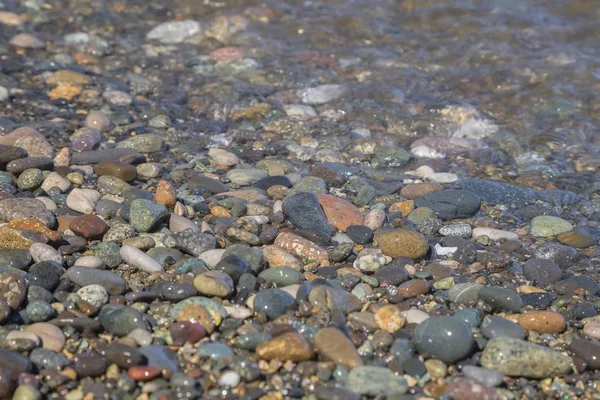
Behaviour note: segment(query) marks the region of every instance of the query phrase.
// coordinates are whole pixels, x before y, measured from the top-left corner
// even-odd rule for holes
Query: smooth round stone
[[[404,312],[402,312],[402,314],[406,320],[406,323],[418,325],[430,317],[430,315],[423,311],[416,309],[411,309]]]
[[[150,163],[144,163],[137,165],[136,170],[137,168],[137,174],[143,177],[148,178],[155,178],[163,174],[166,170],[166,166],[163,164],[152,162]]]
[[[97,189],[103,193],[107,193],[111,195],[124,196],[127,200],[132,198],[125,195],[128,194],[133,190],[135,194],[141,192],[143,193],[145,191],[138,191],[134,189],[125,181],[119,178],[113,176],[107,175],[103,175],[98,178],[97,183]]]
[[[60,280],[62,273],[62,265],[54,261],[41,261],[31,266],[29,270],[31,278],[31,283],[42,287],[47,290],[52,291],[56,288]]]
[[[226,174],[227,179],[228,179],[233,183],[240,186],[245,186],[254,185],[262,179],[267,177],[266,172],[262,170],[253,168],[237,168],[230,171]]]
[[[230,276],[234,282],[238,282],[241,276],[246,273],[250,270],[250,264],[244,259],[235,254],[230,254],[220,259],[218,263],[213,269],[213,270],[222,272]]]
[[[468,218],[474,215],[479,210],[481,203],[481,199],[475,194],[471,192],[463,190],[447,190],[445,191],[431,193],[416,199],[415,204],[416,208],[425,207],[429,208],[435,212],[438,218],[444,220],[464,218]]]
[[[389,368],[374,366],[361,366],[354,369],[350,372],[346,381],[346,388],[361,395],[370,396],[376,396],[382,393],[389,398],[403,395],[408,389],[408,385],[404,377],[396,376]]]
[[[41,339],[43,347],[57,352],[61,352],[66,342],[66,338],[61,329],[56,326],[49,323],[43,322],[38,322],[40,323],[35,323],[26,327],[23,331],[34,333]]]
[[[0,349],[0,362],[1,368],[10,372],[13,377],[18,377],[21,373],[25,373],[29,372],[33,369],[33,365],[30,360],[18,353],[14,352],[1,348]]]
[[[265,270],[259,274],[259,277],[265,280],[265,281],[274,283],[278,287],[282,287],[291,285],[299,283],[305,279],[302,273],[292,268],[286,267],[279,267],[277,268],[270,268]]]
[[[41,170],[34,168],[30,168],[32,169],[27,169],[20,174],[17,180],[17,185],[20,189],[25,190],[33,190],[39,187],[43,182],[44,178],[43,174]]]
[[[350,370],[363,365],[363,362],[358,353],[353,343],[343,332],[336,328],[332,327],[326,327],[318,331],[314,338],[315,347],[320,356],[325,360],[332,361]]]
[[[594,339],[599,340],[600,338],[600,322],[592,321],[584,325],[583,332],[587,335]]]
[[[288,293],[280,289],[266,289],[259,292],[255,297],[253,303],[253,308],[258,312],[263,312],[268,318],[272,320],[286,313],[287,311],[295,309],[298,305],[294,297],[293,297]]]
[[[596,241],[596,237],[586,229],[582,227],[576,227],[571,231],[562,233],[557,236],[558,239],[562,244],[576,248],[587,248],[593,246]]]
[[[100,200],[101,196],[99,192],[95,190],[89,189],[84,189],[74,188],[69,194],[66,199],[66,205],[71,209],[75,211],[79,212],[83,214],[88,214],[92,213],[95,209],[96,203]]]
[[[101,310],[99,316],[99,321],[105,329],[114,335],[119,336],[126,336],[135,329],[146,329],[146,324],[141,313],[137,310],[131,307],[109,304],[111,305],[105,305]]]
[[[101,239],[104,234],[108,229],[108,227],[105,221],[97,216],[95,215],[88,214],[81,216],[77,217],[70,222],[69,227],[75,234],[89,240],[92,239]]]
[[[196,343],[203,339],[208,334],[204,328],[201,324],[189,321],[179,321],[173,323],[170,330],[172,339],[173,339],[173,344],[181,346],[181,345],[185,344],[186,341],[192,343]]]
[[[76,293],[81,299],[94,306],[98,308],[107,303],[109,299],[109,295],[105,288],[100,285],[96,284],[93,284],[82,287]]]
[[[196,232],[200,232],[200,227],[188,218],[171,213],[169,221],[169,229],[175,233],[184,231],[187,229],[191,229]]]
[[[101,352],[101,355],[107,358],[111,362],[122,368],[128,369],[134,366],[142,364],[144,361],[143,357],[139,351],[134,347],[116,342],[114,342]]]
[[[520,312],[523,306],[522,300],[518,294],[511,290],[505,288],[485,286],[478,291],[479,299],[489,304],[493,309],[509,312]]]
[[[142,251],[136,248],[130,246],[124,245],[120,250],[120,254],[122,259],[131,266],[148,273],[160,272],[164,271],[162,265]]]
[[[216,342],[217,343],[203,343],[198,349],[197,354],[202,358],[208,358],[212,360],[224,360],[231,359],[234,354],[231,348],[225,344]]]
[[[565,294],[572,295],[578,289],[582,289],[588,291],[594,296],[600,289],[599,284],[593,279],[587,276],[574,276],[555,283],[554,286],[555,290],[560,294]]]
[[[85,267],[74,266],[67,270],[67,278],[79,286],[86,286],[92,284],[99,284],[107,290],[109,294],[115,294],[115,295],[123,293],[126,287],[125,281],[119,276],[113,272],[102,270]]]
[[[137,176],[137,171],[135,166],[128,164],[117,162],[111,160],[107,160],[99,163],[94,167],[94,170],[98,176],[108,175],[116,177],[123,180],[127,182],[133,181]]]
[[[236,243],[229,246],[223,254],[224,257],[234,254],[245,260],[249,265],[253,273],[259,273],[264,267],[265,263],[263,253],[260,249],[254,248],[244,244]],[[293,266],[291,265],[283,265],[286,266]]]
[[[429,354],[445,362],[455,362],[463,359],[470,355],[473,348],[474,342],[470,327],[464,322],[458,318],[443,316],[437,316],[429,318],[417,326],[414,336],[415,346],[419,352]]]
[[[154,345],[148,345],[138,349],[147,360],[147,365],[173,372],[178,371],[178,366],[177,353],[167,347]]]
[[[269,341],[258,346],[256,350],[256,355],[260,358],[268,361],[275,360],[298,362],[307,361],[313,358],[314,354],[312,346],[302,334],[293,331],[284,333],[275,337]]]
[[[103,375],[106,371],[108,366],[108,362],[105,358],[93,355],[87,354],[78,354],[73,357],[73,368],[77,373],[77,377],[98,377]]]
[[[596,341],[587,340],[580,338],[574,338],[569,345],[569,349],[574,355],[579,357],[586,361],[590,369],[596,369],[600,368],[600,344]]]
[[[162,299],[172,301],[180,301],[196,295],[197,291],[191,283],[187,282],[177,283],[179,282],[175,282],[159,281],[151,290],[156,293]]]
[[[489,316],[482,321],[480,328],[480,330],[483,336],[489,339],[502,336],[520,339],[524,339],[527,333],[522,327],[515,323],[504,318],[493,316]]]
[[[84,267],[89,268],[100,269],[104,268],[105,264],[103,260],[99,257],[95,256],[84,256],[79,258],[75,261],[74,266]]]
[[[29,356],[30,361],[39,369],[60,369],[70,365],[71,361],[61,353],[58,353],[52,350],[44,348],[37,348],[32,350]]]
[[[398,266],[392,265],[385,265],[375,271],[374,276],[377,280],[380,285],[385,284],[393,286],[396,286],[408,279],[408,272],[403,268]]]
[[[561,280],[563,275],[563,273],[559,266],[552,260],[546,260],[542,258],[530,258],[523,266],[523,274],[527,280],[543,285],[551,285]]]
[[[558,217],[544,215],[542,216],[538,216],[532,219],[530,231],[531,235],[539,237],[544,237],[557,235],[566,232],[573,230],[573,226],[567,221]]]
[[[378,235],[376,237],[377,242],[381,249],[383,254],[392,258],[405,257],[415,260],[423,258],[426,254],[429,248],[429,244],[427,238],[423,235],[414,231],[392,230]]]
[[[231,387],[233,388],[238,386],[241,380],[240,376],[237,372],[233,371],[226,371],[220,376],[219,380],[219,384],[220,386]]]
[[[542,334],[548,333],[550,334],[561,333],[566,327],[566,321],[563,315],[556,312],[548,311],[529,311],[520,315],[519,316],[518,321],[519,325],[525,329]],[[593,310],[594,314],[595,310]]]
[[[55,310],[48,303],[43,301],[37,300],[38,301],[29,302],[26,308],[27,315],[32,322],[43,322],[48,320],[54,316]]]
[[[193,282],[194,286],[199,293],[204,295],[225,298],[229,297],[233,293],[234,287],[234,283],[230,276],[220,271],[208,271],[197,276]]]
[[[110,119],[108,117],[104,112],[100,111],[91,111],[86,117],[84,123],[86,127],[92,128],[96,129],[101,132],[105,132],[108,131],[111,125]]]
[[[455,311],[454,317],[459,319],[463,321],[472,328],[476,328],[480,326],[482,322],[482,318],[481,311],[473,308],[465,308]]]
[[[478,381],[489,387],[494,387],[498,386],[503,383],[504,376],[501,372],[483,368],[472,365],[464,365],[461,372],[465,376]]]
[[[152,342],[152,334],[143,328],[135,328],[128,334],[125,336],[129,339],[131,339],[140,346],[143,347],[149,346]]]
[[[62,257],[53,247],[46,244],[40,243],[33,243],[30,247],[29,251],[33,259],[36,263],[43,261],[53,261],[59,264],[63,263]]]

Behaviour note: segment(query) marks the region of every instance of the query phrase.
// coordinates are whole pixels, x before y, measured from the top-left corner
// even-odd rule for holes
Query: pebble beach
[[[174,399],[241,400],[483,400],[600,399],[600,49],[597,45],[599,5],[592,1],[524,1],[507,10],[500,1],[325,0],[313,1],[83,1],[0,0],[0,400]]]

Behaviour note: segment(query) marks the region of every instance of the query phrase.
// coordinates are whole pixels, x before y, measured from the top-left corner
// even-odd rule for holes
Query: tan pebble
[[[215,216],[216,217],[230,217],[232,216],[230,212],[224,207],[220,206],[215,206],[211,208],[211,215]]]
[[[272,268],[275,267],[288,267],[293,268],[297,270],[302,270],[302,266],[299,260],[292,255],[281,248],[277,246],[273,245],[267,245],[262,248],[263,257],[267,265]]]
[[[401,196],[411,200],[413,200],[426,195],[430,193],[442,191],[442,186],[437,183],[425,183],[419,183],[409,184],[402,188],[400,192]]]
[[[276,185],[269,187],[267,190],[267,194],[271,199],[276,200],[284,200],[286,197],[289,190],[289,188],[285,186],[281,185]]]
[[[94,128],[101,132],[105,132],[108,131],[111,125],[110,119],[108,117],[104,112],[100,111],[91,111],[87,116],[84,123],[86,127]]]
[[[587,335],[594,339],[599,340],[600,340],[600,322],[596,321],[593,321],[588,323],[584,325],[583,332]]]
[[[375,321],[379,328],[389,333],[395,332],[403,327],[406,321],[397,307],[393,305],[386,305],[377,310],[374,315]]]
[[[9,44],[15,47],[31,49],[41,49],[45,47],[45,43],[32,34],[26,33],[20,33],[11,38]]]
[[[14,130],[6,135],[0,136],[0,144],[3,145],[11,145],[11,146],[15,145],[18,140],[27,137],[32,137],[41,139],[45,140],[45,137],[35,129],[28,127],[21,127]]]
[[[314,353],[312,347],[302,335],[296,332],[289,332],[278,336],[267,342],[260,344],[256,350],[256,355],[260,358],[267,360],[276,360],[298,362],[312,360]]]
[[[204,307],[200,305],[196,304],[189,304],[184,306],[181,310],[177,315],[176,320],[180,322],[183,321],[189,321],[201,324],[207,332],[207,333],[212,334],[215,329],[215,322],[212,317],[209,311]]]
[[[166,180],[160,180],[157,186],[155,194],[153,201],[159,204],[161,204],[168,208],[173,208],[177,201],[177,193],[175,188],[172,183]]]
[[[521,294],[540,293],[545,293],[546,291],[542,289],[533,286],[527,285],[523,285],[519,287],[518,287],[517,291]]]
[[[364,220],[364,225],[368,227],[374,231],[382,226],[386,216],[384,210],[378,209],[374,209],[369,212],[366,216]]]
[[[561,333],[566,327],[566,322],[564,317],[558,313],[550,311],[531,311],[520,315],[518,322],[523,328],[532,331],[543,334],[546,333]]]
[[[62,85],[64,86],[59,86],[51,90],[48,95],[51,101],[52,100],[65,99],[70,101],[74,98],[82,93],[82,88],[78,86],[66,85]]]
[[[321,357],[327,361],[332,361],[343,366],[349,370],[363,365],[363,362],[358,353],[353,343],[343,332],[336,328],[332,327],[325,327],[318,331],[314,338],[315,347]]]
[[[442,361],[434,359],[430,359],[425,361],[425,365],[426,369],[429,373],[432,378],[444,378],[447,374],[447,367]]]
[[[25,21],[17,14],[10,12],[4,11],[0,11],[0,24],[2,24],[12,26],[19,26],[23,25]]]
[[[35,323],[26,327],[24,331],[28,332],[32,332],[36,334],[41,339],[43,347],[57,352],[61,352],[66,342],[65,337],[61,329],[56,326],[49,323],[39,322],[40,323]]]
[[[46,81],[47,84],[53,86],[69,85],[74,86],[84,86],[88,85],[90,81],[89,77],[81,73],[75,71],[69,70],[59,70],[50,76]]]
[[[67,147],[63,147],[56,155],[54,158],[54,167],[68,167],[71,162],[71,152],[69,148]]]

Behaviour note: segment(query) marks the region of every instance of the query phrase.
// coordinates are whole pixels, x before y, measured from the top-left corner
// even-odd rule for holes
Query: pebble
[[[66,339],[61,329],[56,326],[49,323],[43,322],[40,322],[29,325],[23,331],[33,333],[39,337],[42,343],[43,348],[52,350],[56,352],[61,352],[66,343]]]
[[[457,400],[469,400],[473,399],[484,400],[495,400],[499,398],[495,390],[485,385],[479,381],[473,379],[458,377],[446,386],[446,393],[452,396],[452,399]]]
[[[290,310],[294,310],[297,306],[296,299],[286,292],[280,289],[266,289],[259,292],[255,297],[253,301],[253,308],[258,312],[262,312],[270,319],[275,319]]]
[[[277,237],[275,241],[275,245],[280,247],[289,253],[295,255],[303,260],[310,260],[314,262],[329,262],[329,255],[325,249],[307,239],[290,232],[281,232]]]
[[[297,228],[313,231],[324,236],[329,237],[333,234],[333,230],[327,218],[323,212],[318,198],[313,193],[301,192],[287,198],[283,203],[283,212]]]
[[[498,241],[502,239],[509,240],[519,240],[519,235],[515,233],[497,229],[487,228],[482,227],[478,227],[473,229],[472,234],[472,238],[476,239],[480,237],[485,236],[494,241]]]
[[[112,272],[81,266],[75,266],[68,269],[66,274],[69,280],[80,286],[86,286],[92,284],[98,284],[105,288],[110,294],[116,295],[124,292],[126,285],[125,281],[118,275]]]
[[[479,299],[485,302],[495,309],[508,312],[519,312],[523,306],[522,301],[518,294],[511,290],[499,287],[489,287],[487,286],[480,289],[478,293]]]
[[[234,283],[230,276],[220,271],[208,271],[197,276],[194,280],[194,286],[199,293],[204,295],[225,298],[229,297],[233,293],[234,287]]]
[[[142,251],[136,248],[129,246],[125,245],[120,248],[120,255],[123,261],[129,264],[129,265],[147,273],[162,272],[164,267],[159,263]]]
[[[393,230],[376,235],[376,240],[384,255],[394,258],[403,257],[407,257],[414,260],[419,260],[425,256],[429,248],[429,244],[427,239],[424,235],[411,231],[397,230]]]
[[[527,260],[523,266],[523,276],[529,281],[535,282],[536,284],[547,285],[553,284],[561,280],[563,276],[563,272],[559,266],[551,260],[538,258],[532,258]]]
[[[456,318],[443,316],[436,316],[427,319],[417,326],[414,336],[415,346],[420,353],[430,354],[444,362],[455,362],[463,359],[470,355],[474,346],[474,342],[470,327],[464,322]]]
[[[518,319],[518,323],[525,329],[542,334],[549,333],[551,334],[560,333],[565,330],[566,326],[565,318],[561,314],[551,311],[528,311],[528,312],[521,314]]]
[[[32,257],[33,261],[37,263],[43,261],[53,261],[62,265],[63,260],[61,255],[51,246],[46,244],[40,243],[33,243],[30,247],[29,251]]]
[[[147,33],[146,38],[152,40],[157,40],[165,44],[173,44],[182,43],[186,38],[201,33],[201,26],[198,22],[191,20],[183,20],[179,21],[165,22],[155,27]]]
[[[461,372],[464,376],[480,382],[489,387],[497,387],[503,383],[504,376],[501,372],[493,370],[483,368],[472,365],[464,365]]]
[[[82,189],[74,188],[69,194],[66,199],[66,205],[71,209],[78,212],[85,214],[91,214],[95,209],[95,204],[99,201],[101,196],[99,192],[95,190],[89,189]]]
[[[361,366],[354,369],[350,372],[346,381],[346,388],[361,395],[370,396],[376,396],[382,393],[389,398],[403,395],[408,389],[408,385],[406,379],[400,376],[396,376],[390,369],[377,366]]]
[[[99,257],[95,256],[84,256],[79,258],[75,261],[74,266],[86,267],[89,268],[100,269],[104,268],[105,264],[103,260]]]
[[[327,361],[332,361],[343,366],[349,370],[363,365],[363,362],[354,345],[346,335],[338,329],[333,327],[325,327],[318,331],[314,338],[314,342],[316,350],[323,359]]]
[[[506,337],[498,337],[490,340],[484,349],[481,358],[481,363],[482,367],[493,370],[497,370],[505,375],[519,377],[525,377],[537,379],[541,379],[568,374],[571,370],[571,359],[554,350],[543,346],[518,339]]]
[[[495,316],[489,316],[483,320],[480,326],[480,331],[485,338],[490,339],[497,337],[509,337],[519,339],[524,339],[528,333],[522,327],[507,319]]]
[[[300,334],[296,332],[287,332],[257,346],[256,351],[256,355],[260,358],[270,361],[271,360],[276,360],[298,362],[306,361],[312,359],[314,355],[313,349],[310,343]]]
[[[475,194],[471,192],[463,190],[448,190],[444,191],[431,193],[414,200],[416,208],[425,207],[429,208],[435,212],[438,218],[445,220],[461,218],[468,218],[474,215],[479,210],[481,203],[481,199]]]
[[[105,305],[101,310],[99,314],[99,321],[106,330],[112,334],[121,337],[129,334],[136,329],[146,330],[146,325],[140,312],[134,308],[121,305],[114,305]]]
[[[130,211],[130,225],[138,232],[148,232],[157,224],[169,216],[169,212],[165,206],[146,199],[136,199],[131,202]]]
[[[538,216],[532,219],[531,223],[530,234],[534,236],[541,237],[552,236],[571,231],[573,227],[569,222],[557,217],[544,215],[542,216]]]
[[[332,226],[339,231],[346,232],[349,226],[355,225],[359,226],[363,224],[363,219],[358,208],[349,202],[328,194],[317,194],[316,196],[321,207],[327,219]]]

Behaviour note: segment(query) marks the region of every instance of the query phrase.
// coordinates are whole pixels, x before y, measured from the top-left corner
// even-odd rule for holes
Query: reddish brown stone
[[[136,381],[140,381],[144,382],[152,380],[160,376],[162,372],[160,368],[149,366],[132,366],[128,371],[128,377]]]
[[[172,325],[170,330],[174,345],[181,346],[187,341],[191,343],[196,343],[205,337],[207,333],[203,326],[201,324],[188,321],[183,321],[179,322],[174,322]]]
[[[458,377],[448,384],[446,388],[446,393],[450,394],[454,400],[496,400],[499,398],[495,390],[473,379],[461,377]]]
[[[92,239],[101,239],[108,229],[106,222],[97,216],[92,214],[87,214],[75,218],[74,220],[70,222],[69,227],[74,233],[89,240]]]
[[[413,200],[433,192],[438,192],[442,190],[442,186],[436,183],[430,183],[426,182],[424,183],[419,183],[409,184],[401,189],[400,194],[403,197]]]
[[[71,222],[77,218],[76,216],[68,215],[61,215],[57,217],[58,225],[57,231],[62,233],[66,231],[66,230],[71,228],[70,227]]]
[[[428,292],[430,288],[430,285],[428,281],[423,279],[417,279],[413,280],[407,281],[398,286],[397,293],[405,298],[412,298]]]
[[[340,231],[345,231],[349,225],[363,225],[363,219],[358,208],[349,202],[337,197],[327,194],[318,194],[317,197],[320,204],[330,224]]]

